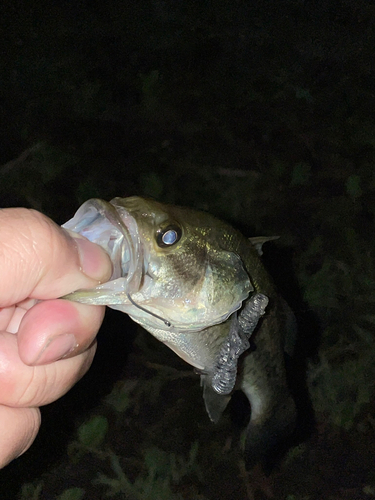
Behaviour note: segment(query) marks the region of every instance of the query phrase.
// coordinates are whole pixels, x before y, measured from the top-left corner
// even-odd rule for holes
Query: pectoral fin
[[[231,398],[231,395],[221,395],[214,391],[212,387],[212,380],[209,375],[203,374],[201,377],[201,384],[203,387],[203,396],[207,413],[208,413],[209,417],[212,422],[217,423],[228,404]]]

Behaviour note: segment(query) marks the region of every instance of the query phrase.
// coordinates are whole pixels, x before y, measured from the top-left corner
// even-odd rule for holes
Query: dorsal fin
[[[281,238],[278,236],[268,236],[270,237],[262,236],[257,236],[259,237],[254,237],[248,238],[251,243],[255,248],[260,256],[263,255],[262,247],[264,243],[275,240]]]

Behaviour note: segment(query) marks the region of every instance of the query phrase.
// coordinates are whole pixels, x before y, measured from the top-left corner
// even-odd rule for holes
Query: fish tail
[[[260,464],[266,467],[271,463],[275,464],[281,453],[286,450],[286,444],[288,439],[295,429],[296,419],[296,407],[293,399],[289,394],[284,398],[279,400],[278,404],[272,406],[269,412],[261,418],[251,415],[250,422],[248,426],[245,444],[245,463],[248,470],[252,469],[255,465]]]

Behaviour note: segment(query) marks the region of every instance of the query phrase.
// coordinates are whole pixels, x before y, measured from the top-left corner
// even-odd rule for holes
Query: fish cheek
[[[166,296],[171,296],[171,290],[174,297],[185,297],[190,294],[196,287],[197,283],[200,283],[204,279],[206,266],[205,265],[205,253],[204,249],[193,249],[189,246],[185,247],[175,248],[158,249],[157,253],[149,264],[149,274],[163,290]]]
[[[181,279],[191,287],[198,283],[203,279],[207,265],[206,264],[206,253],[203,248],[199,248],[192,252],[185,251],[175,255],[172,261],[173,274]]]
[[[206,252],[205,247],[186,244],[182,247],[178,248],[166,255],[166,268],[168,269],[169,279],[180,285],[182,291],[184,289],[191,291],[192,288],[204,278],[207,265]]]

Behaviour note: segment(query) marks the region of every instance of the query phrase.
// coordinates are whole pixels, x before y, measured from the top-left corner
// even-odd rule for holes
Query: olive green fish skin
[[[287,387],[284,353],[285,342],[288,335],[288,324],[287,317],[290,312],[275,288],[259,257],[259,238],[254,239],[254,245],[238,231],[228,224],[206,213],[186,208],[162,204],[155,201],[136,197],[116,198],[110,202],[120,214],[122,207],[135,221],[143,250],[147,279],[151,284],[132,295],[134,301],[146,309],[152,310],[159,318],[145,313],[128,302],[125,294],[118,294],[112,299],[108,294],[100,301],[101,291],[79,291],[67,296],[72,300],[94,304],[105,304],[122,310],[202,373],[201,379],[206,407],[211,420],[217,421],[230,399],[230,395],[220,395],[213,390],[211,382],[220,349],[230,332],[231,314],[246,303],[255,292],[262,293],[269,299],[269,303],[251,339],[257,349],[245,353],[239,358],[236,387],[244,392],[250,402],[251,413],[246,442],[247,465],[251,467],[269,455],[273,447],[288,436],[293,429],[295,420],[295,405]],[[163,245],[160,238],[164,230],[170,227],[174,228],[180,239],[174,245]],[[166,319],[172,325],[169,329],[159,317]]]
[[[251,338],[257,349],[244,355],[240,364],[236,387],[245,393],[251,405],[251,416],[245,446],[247,467],[250,468],[267,457],[275,446],[286,439],[294,429],[296,414],[295,405],[287,385],[284,355],[285,341],[294,333],[287,331],[290,322],[288,316],[293,314],[279,295],[254,246],[239,232],[227,224],[207,214],[183,209],[172,208],[173,217],[199,227],[203,226],[202,235],[212,247],[218,247],[239,255],[244,265],[255,291],[265,294],[269,299],[269,304],[257,330]],[[228,334],[230,326],[230,319],[223,323],[210,327],[202,331],[200,344],[204,344],[211,349],[214,359]],[[196,248],[193,242],[188,251],[195,254]],[[229,399],[225,396],[217,396],[224,399],[223,408]]]
[[[238,252],[245,266],[255,291],[263,293],[270,299],[265,315],[261,318],[258,328],[250,339],[255,346],[255,350],[245,353],[242,358],[239,368],[236,387],[244,392],[250,402],[251,412],[250,422],[248,426],[245,447],[247,469],[268,458],[273,448],[284,442],[294,430],[296,418],[296,410],[294,401],[290,394],[286,378],[285,359],[286,345],[294,335],[294,327],[293,314],[282,298],[278,294],[253,245],[239,233],[235,232],[232,240],[227,241],[228,249]],[[220,325],[211,326],[203,333],[208,337],[224,340],[228,334],[230,319]],[[229,400],[219,403],[223,408],[217,410],[216,421]]]

